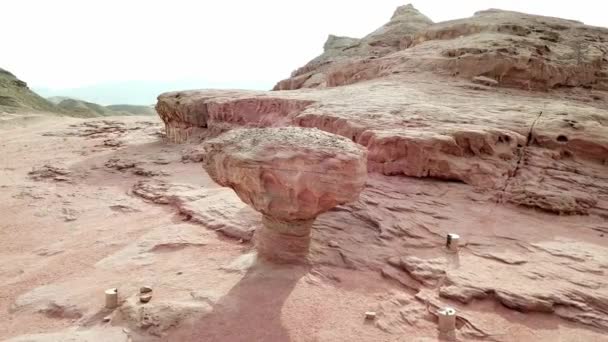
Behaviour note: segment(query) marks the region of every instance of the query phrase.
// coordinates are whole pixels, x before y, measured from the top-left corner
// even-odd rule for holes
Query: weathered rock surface
[[[368,148],[368,170],[385,174],[455,180],[496,191],[496,202],[509,202],[562,214],[590,214],[608,215],[608,181],[605,176],[608,163],[608,104],[603,78],[608,77],[608,30],[567,20],[495,10],[481,12],[470,18],[433,24],[409,5],[399,9],[389,24],[360,40],[331,36],[325,47],[325,52],[275,89],[299,89],[290,91],[259,92],[241,91],[191,91],[168,93],[159,96],[159,114],[169,127],[167,132],[198,130],[202,136],[212,136],[236,127],[265,127],[292,126],[313,127],[348,138]],[[395,49],[394,39],[397,35],[411,40]],[[175,133],[174,141],[184,141],[190,134]],[[508,89],[503,86],[526,89],[525,91]],[[370,41],[384,41],[374,45]]]
[[[212,306],[203,301],[186,301],[182,302],[176,301],[155,301],[142,303],[139,296],[131,296],[122,304],[119,310],[124,319],[130,322],[139,329],[145,330],[150,334],[156,336],[162,336],[168,329],[176,326],[185,319],[193,319],[212,312]]]
[[[604,329],[608,328],[607,314],[608,290],[602,283],[608,261],[604,249],[594,245],[570,240],[557,239],[552,241],[548,241],[526,245],[526,257],[510,253],[490,251],[477,252],[474,248],[473,254],[462,252],[455,263],[453,255],[430,259],[422,259],[414,256],[396,257],[388,259],[389,264],[400,268],[414,279],[431,288],[438,286],[439,296],[464,303],[491,298],[509,308],[524,312],[546,312],[553,313],[565,319]],[[395,272],[385,271],[384,275],[408,285],[406,276]],[[413,287],[420,291],[424,287]]]
[[[201,224],[208,228],[219,232],[227,236],[245,241],[252,240],[255,229],[261,225],[261,216],[248,206],[240,201],[233,191],[226,189],[214,189],[200,188],[183,184],[170,183],[152,180],[137,182],[132,189],[133,194],[157,204],[168,204],[174,206],[180,214],[184,215],[188,219]]]
[[[291,78],[281,81],[275,86],[273,90],[282,90],[304,88],[326,87],[338,85],[350,71],[352,67],[358,68],[359,63],[364,63],[369,60],[381,57],[400,50],[412,44],[415,32],[416,33],[432,24],[431,20],[417,10],[411,5],[405,5],[397,8],[389,22],[366,36],[360,39],[330,35],[324,45],[324,52],[320,55],[292,73]],[[356,78],[371,78],[378,71],[373,69],[361,72]]]
[[[608,29],[589,26],[574,21],[499,10],[478,11],[473,17],[434,24],[411,6],[404,6],[398,10],[388,24],[341,52],[325,53],[294,73],[291,78],[281,81],[275,86],[275,90],[283,90],[316,87],[328,87],[353,83],[385,76],[425,70],[468,79],[479,76],[484,76],[495,80],[501,86],[546,90],[552,88],[581,86],[603,90],[608,90]],[[376,40],[382,46],[390,47],[379,52],[373,49],[363,49],[359,46],[375,45]]]
[[[265,120],[266,116],[275,117],[277,112],[261,112],[256,125],[251,121],[247,126],[261,127],[291,125],[316,128],[344,136],[368,148],[368,170],[390,175],[404,175],[462,181],[469,184],[498,191],[499,200],[524,204],[559,213],[583,213],[596,212],[606,214],[607,200],[607,182],[604,176],[608,154],[608,118],[607,103],[602,101],[587,103],[564,99],[562,94],[525,92],[510,90],[475,90],[458,81],[438,79],[428,74],[424,82],[413,76],[396,80],[381,80],[316,91],[258,93],[249,100],[265,108],[277,103],[300,101],[310,103],[307,107],[280,114],[286,120],[278,120],[270,124]],[[219,99],[235,117],[256,115],[254,110],[241,110],[237,105],[246,92],[232,100],[224,98]],[[545,196],[565,187],[580,200],[572,199],[566,208],[560,199]],[[215,121],[207,128],[211,131],[221,131],[227,129],[223,123]],[[535,165],[551,165],[551,169],[540,168]],[[531,185],[531,181],[540,178],[544,180]],[[531,200],[541,196],[547,200]],[[230,121],[229,125],[235,127],[235,121]]]
[[[72,172],[63,168],[50,165],[44,165],[38,168],[34,168],[32,171],[28,172],[29,177],[36,181],[47,180],[57,181],[59,182],[70,181],[70,177]]]
[[[387,261],[393,266],[399,267],[406,271],[415,279],[428,286],[435,286],[439,280],[445,277],[446,261],[441,259],[430,259],[426,260],[413,256],[409,256],[401,258],[392,258]]]
[[[312,221],[320,214],[329,210],[338,205],[356,200],[364,187],[367,176],[367,153],[364,148],[343,137],[327,133],[316,129],[289,127],[282,128],[246,129],[232,130],[204,143],[203,147],[205,154],[203,165],[208,174],[220,185],[232,188],[242,201],[248,204],[264,215],[264,229],[258,232],[256,242],[259,254],[268,258],[287,261],[297,259],[307,254]]]
[[[276,126],[289,122],[289,115],[301,110],[312,102],[294,99],[274,98],[261,97],[266,93],[251,91],[244,91],[208,90],[203,92],[197,91],[184,91],[166,93],[160,96],[156,108],[165,125],[168,140],[174,142],[182,142],[191,138],[215,135],[235,127],[243,126],[247,127]],[[257,100],[258,95],[262,98]]]
[[[356,200],[364,186],[367,174],[365,149],[342,137],[315,129],[286,127],[263,129],[243,129],[231,131],[204,143],[205,157],[203,164],[208,173],[218,184],[232,188],[243,201],[265,215],[284,221],[309,220],[338,205]]]

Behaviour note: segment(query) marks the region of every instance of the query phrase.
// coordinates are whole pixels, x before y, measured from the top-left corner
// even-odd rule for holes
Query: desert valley
[[[411,5],[398,7],[385,25],[361,39],[329,35],[321,54],[267,91],[239,90],[181,90],[160,94],[156,106],[104,106],[68,98],[43,99],[13,74],[0,68],[0,338],[12,342],[91,341],[483,341],[608,341],[608,28],[589,26],[577,21],[492,9],[478,12],[469,18],[435,23]],[[439,328],[446,307],[454,309],[452,328]],[[108,305],[106,290],[116,288],[118,302]]]

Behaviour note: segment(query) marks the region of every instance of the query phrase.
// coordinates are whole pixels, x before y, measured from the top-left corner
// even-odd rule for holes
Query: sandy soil
[[[200,191],[217,188],[198,163],[182,159],[194,146],[167,144],[162,140],[160,120],[148,117],[121,117],[83,120],[32,115],[0,121],[0,167],[0,339],[24,341],[202,341],[437,341],[435,306],[449,304],[458,309],[458,340],[541,341],[608,341],[601,316],[606,300],[605,273],[608,269],[608,229],[605,220],[597,216],[558,216],[494,201],[492,194],[461,183],[372,174],[359,201],[324,214],[315,222],[310,265],[278,266],[258,262],[250,241],[226,236],[180,212],[180,206],[189,201],[192,192],[163,205],[133,195],[133,187],[142,180],[185,185]],[[438,277],[403,271],[388,260],[405,256],[444,260],[447,269]],[[458,255],[446,253],[443,238],[448,231],[461,234],[464,246]],[[103,308],[105,288],[118,287],[122,305],[113,312]],[[481,295],[478,299],[457,300],[475,286],[504,296]],[[153,299],[147,304],[138,303],[138,287],[146,285],[153,287]],[[537,312],[532,306],[542,298],[551,298],[554,312]],[[561,301],[562,297],[579,304],[572,294],[574,290],[590,293],[583,307]],[[376,320],[365,320],[365,311],[376,311]],[[589,312],[587,325],[578,314]],[[520,302],[514,310],[504,306]],[[453,285],[455,294],[442,285]]]

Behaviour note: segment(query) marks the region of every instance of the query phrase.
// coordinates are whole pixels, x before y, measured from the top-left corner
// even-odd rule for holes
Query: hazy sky
[[[299,1],[277,0],[223,0],[219,1],[153,0],[0,0],[0,65],[35,87],[66,88],[109,82],[135,80],[173,81],[184,78],[231,85],[247,84],[266,89],[321,52],[323,43],[329,33],[361,37],[388,21],[397,6],[405,4],[408,0],[315,0]],[[608,5],[605,0],[579,1],[546,0],[506,1],[479,0],[441,1],[411,1],[422,12],[436,22],[470,16],[477,10],[497,8],[575,19],[597,26],[608,26]]]

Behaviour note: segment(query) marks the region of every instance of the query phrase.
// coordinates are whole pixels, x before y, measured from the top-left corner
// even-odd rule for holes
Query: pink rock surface
[[[240,199],[268,217],[285,221],[310,220],[336,206],[356,200],[364,187],[367,176],[367,153],[365,149],[345,138],[315,129],[286,127],[262,129],[243,129],[233,130],[205,142],[203,146],[205,153],[204,167],[207,172],[218,184],[232,188]]]
[[[136,341],[237,341],[247,335],[247,340],[396,341],[406,335],[421,340],[437,340],[436,309],[447,304],[457,309],[459,340],[552,341],[603,341],[607,330],[602,320],[607,288],[603,284],[608,246],[606,220],[591,209],[588,215],[559,215],[495,201],[494,191],[457,182],[369,174],[365,188],[355,202],[342,204],[319,216],[313,223],[307,266],[250,263],[252,245],[227,228],[251,235],[251,228],[262,232],[262,215],[244,203],[228,188],[219,188],[197,163],[182,163],[182,154],[201,146],[198,143],[166,144],[155,134],[162,123],[152,118],[120,117],[124,146],[113,152],[96,147],[114,133],[99,133],[97,137],[83,135],[90,127],[75,119],[52,118],[3,131],[6,140],[0,148],[9,165],[0,171],[2,231],[7,233],[0,242],[0,339],[54,341],[64,339]],[[169,174],[145,179],[130,172],[117,172],[104,166],[110,159],[129,160],[144,168]],[[126,302],[103,323],[104,289],[117,286]],[[567,173],[561,177],[584,177],[580,172],[591,172],[580,165],[554,159],[550,169],[530,159],[530,166],[522,166],[520,172],[535,165],[548,173],[557,165]],[[32,179],[27,173],[44,165],[70,172],[71,182],[55,182],[52,178]],[[445,250],[445,233],[457,233],[461,235],[461,250],[457,256]],[[130,301],[144,284],[153,287],[153,298],[148,304]],[[79,213],[76,221],[65,221],[61,209],[68,207]],[[364,322],[364,312],[376,311],[375,322]],[[600,198],[597,184],[588,185],[588,194]],[[567,165],[578,165],[579,173],[564,170]],[[481,297],[465,297],[468,293],[484,293]],[[64,136],[70,136],[71,144],[65,145]],[[552,311],[533,311],[552,306]],[[31,336],[33,328],[42,335]]]
[[[476,12],[473,17],[434,24],[413,8],[404,6],[402,12],[399,8],[389,23],[372,34],[375,38],[370,40],[370,36],[338,50],[326,49],[324,53],[293,73],[291,77],[276,84],[275,90],[324,87],[350,84],[380,77],[412,72],[430,71],[468,79],[479,76],[489,77],[502,86],[544,90],[563,87],[582,86],[608,90],[608,63],[607,28],[589,26],[574,21],[507,11],[493,10]],[[400,37],[400,44],[389,43]],[[393,22],[400,17],[398,25]]]
[[[203,148],[205,154],[203,164],[206,171],[218,184],[232,188],[240,199],[264,215],[264,227],[256,233],[256,245],[259,254],[267,259],[287,262],[298,261],[308,253],[312,223],[317,216],[341,204],[355,201],[364,187],[367,176],[367,153],[365,149],[345,138],[315,129],[285,127],[281,128],[247,129],[232,130],[204,143]]]

